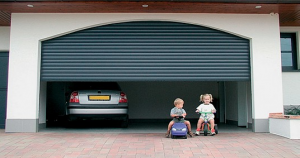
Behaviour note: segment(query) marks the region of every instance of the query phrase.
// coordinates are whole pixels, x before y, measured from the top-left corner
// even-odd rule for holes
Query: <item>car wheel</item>
[[[74,125],[74,121],[76,120],[72,117],[67,115],[65,118],[64,123],[65,127],[68,128],[72,128]]]
[[[129,123],[129,121],[128,116],[122,121],[121,126],[123,128],[127,128]]]

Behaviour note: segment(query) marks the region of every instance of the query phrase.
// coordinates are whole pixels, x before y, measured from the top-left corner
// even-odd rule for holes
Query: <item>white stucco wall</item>
[[[300,99],[299,95],[300,85],[300,72],[283,72],[282,79],[283,77],[283,105],[300,105]]]
[[[299,134],[300,128],[300,120],[298,119],[282,119],[270,118],[269,121],[269,125],[270,133],[278,135],[291,139],[300,139],[300,132]],[[283,128],[277,128],[279,127],[285,127]]]
[[[46,107],[47,91],[44,90],[45,89],[47,88],[47,83],[45,82],[41,82],[40,85],[40,89],[42,89],[45,91],[41,91],[40,93],[39,108],[39,124],[46,123]]]
[[[283,88],[283,105],[300,105],[299,88],[300,90],[300,71],[295,71],[293,72],[284,72],[282,73],[283,83],[282,82]],[[297,55],[298,67],[300,66],[299,61],[300,63],[299,47],[300,49],[300,27],[281,27],[280,30],[281,32],[286,33],[296,33],[297,45],[298,52]]]
[[[277,14],[254,15],[216,14],[28,14],[14,13],[12,16],[10,44],[11,42],[10,57],[7,108],[7,119],[38,119],[40,86],[40,41],[55,37],[82,29],[111,23],[142,20],[156,20],[181,22],[202,25],[238,35],[251,40],[251,56],[252,74],[251,85],[253,95],[252,102],[254,106],[253,110],[253,118],[258,119],[267,119],[270,112],[282,112],[282,81],[280,47],[279,21]],[[25,93],[18,95],[18,99],[15,99],[15,94],[20,94],[20,91]]]
[[[9,49],[10,33],[10,27],[0,27],[0,51],[8,51]]]

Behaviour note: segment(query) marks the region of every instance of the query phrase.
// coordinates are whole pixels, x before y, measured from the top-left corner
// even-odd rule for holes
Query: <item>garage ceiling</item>
[[[29,1],[25,0],[1,0],[0,5],[0,26],[10,26],[11,13],[223,13],[228,14],[232,13],[249,14],[269,14],[278,13],[280,16],[280,26],[300,26],[300,0],[91,0],[87,1],[81,0],[33,0]]]

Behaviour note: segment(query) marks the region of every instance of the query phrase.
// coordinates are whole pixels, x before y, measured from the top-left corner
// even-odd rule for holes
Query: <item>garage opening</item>
[[[218,114],[218,121],[226,122],[226,110],[223,105],[232,99],[234,95],[229,95],[230,90],[237,95],[233,102],[238,102],[240,97],[247,106],[243,106],[242,113],[247,112],[248,102],[247,97],[250,93],[244,94],[239,96],[239,92],[244,88],[248,93],[249,89],[250,73],[249,40],[224,32],[201,26],[183,23],[174,22],[152,21],[136,21],[132,22],[119,23],[96,27],[76,32],[42,42],[41,82],[48,82],[47,105],[47,114],[50,106],[55,107],[51,102],[55,102],[58,100],[52,98],[50,91],[57,88],[57,92],[53,95],[65,96],[61,99],[65,104],[66,86],[73,82],[118,82],[124,91],[127,91],[130,107],[129,114],[129,118],[133,120],[150,119],[169,119],[169,112],[172,107],[172,103],[175,98],[179,97],[185,100],[185,108],[192,118],[198,118],[194,112],[195,107],[199,104],[199,95],[203,93],[212,93],[215,99],[215,103],[223,112]],[[64,105],[59,104],[59,108],[51,108],[55,112],[64,110]],[[155,117],[148,114],[154,113]],[[233,110],[235,106],[230,106]]]

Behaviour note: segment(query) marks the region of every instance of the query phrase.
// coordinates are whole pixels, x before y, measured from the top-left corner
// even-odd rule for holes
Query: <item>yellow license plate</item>
[[[89,100],[96,101],[106,101],[110,100],[110,96],[108,95],[103,95],[99,96],[89,96]]]

